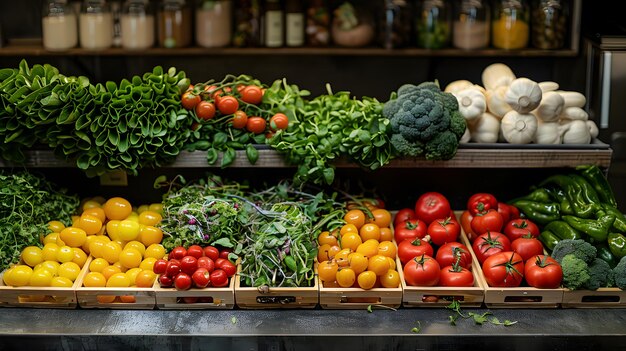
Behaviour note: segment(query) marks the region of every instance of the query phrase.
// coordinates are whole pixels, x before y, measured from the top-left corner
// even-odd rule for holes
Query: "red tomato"
[[[187,255],[187,250],[183,247],[182,246],[178,246],[173,249],[172,250],[168,255],[168,258],[171,259],[175,259],[179,260],[183,258],[183,257]]]
[[[163,288],[168,288],[172,287],[174,282],[173,277],[163,274],[158,277],[160,286]]]
[[[404,265],[403,271],[405,278],[407,284],[413,286],[434,286],[438,284],[440,276],[440,267],[436,260],[430,256],[422,255],[423,256],[415,257]]]
[[[270,127],[272,131],[282,130],[286,130],[287,129],[289,124],[289,120],[287,116],[285,114],[281,113],[277,113],[271,117],[270,122]]]
[[[181,272],[181,264],[176,261],[172,261],[170,260],[167,265],[165,274],[170,277],[174,277]]]
[[[192,275],[191,277],[195,286],[198,288],[203,288],[207,287],[210,283],[210,272],[205,268],[198,268]]]
[[[394,218],[394,226],[399,226],[397,225],[404,222],[407,220],[412,219],[416,219],[415,211],[413,209],[409,208],[404,208],[399,210],[396,214]]]
[[[187,255],[188,256],[183,257],[180,262],[181,271],[189,275],[193,274],[198,267],[197,263],[197,259],[195,257]]]
[[[203,248],[204,254],[207,258],[208,257],[214,261],[219,258],[219,251],[216,247],[212,246],[207,246]]]
[[[235,112],[233,116],[232,123],[233,128],[238,129],[242,129],[246,127],[248,119],[247,114],[243,111],[239,110]]]
[[[460,218],[460,224],[463,230],[468,238],[471,243],[477,236],[473,231],[471,228],[471,221],[473,217],[469,211],[465,210],[462,214]]]
[[[457,254],[458,256],[459,267],[460,266],[464,268],[470,269],[472,261],[471,253],[470,253],[468,248],[464,244],[457,242],[450,242],[441,246],[437,251],[435,258],[437,260],[441,267],[451,266],[455,264],[457,260]]]
[[[195,257],[197,259],[204,256],[204,252],[202,247],[199,245],[192,245],[187,248],[187,255]]]
[[[182,95],[181,100],[182,107],[188,110],[193,110],[196,106],[201,101],[201,97],[200,96],[195,94],[191,91],[187,91]]]
[[[228,279],[226,272],[220,269],[217,269],[210,273],[210,278],[211,284],[215,287],[222,287],[227,286],[229,282]]]
[[[264,118],[260,117],[249,117],[247,121],[246,128],[248,131],[256,134],[260,134],[266,131],[266,121]]]
[[[434,251],[431,245],[427,242],[418,238],[413,240],[405,240],[401,242],[398,246],[397,251],[397,255],[403,265],[416,257],[425,255],[429,256],[433,256]]]
[[[257,105],[261,103],[263,97],[263,93],[260,87],[252,85],[250,85],[240,90],[242,102],[243,101],[247,103]]]
[[[188,290],[192,285],[192,280],[190,275],[186,273],[182,272],[178,274],[177,274],[174,279],[174,285],[177,290]]]
[[[472,287],[474,284],[474,278],[472,273],[468,269],[461,267],[455,268],[452,266],[446,266],[441,269],[439,283],[440,286],[451,287]]]
[[[505,251],[488,257],[482,265],[483,273],[488,284],[492,287],[516,287],[520,285],[522,281],[525,267],[522,257],[515,252]]]
[[[232,249],[230,248],[223,248],[219,250],[220,254],[220,258],[226,259],[227,260],[229,259],[229,255],[232,251]]]
[[[163,259],[159,259],[154,263],[153,268],[153,272],[157,274],[165,274],[168,262],[168,261]]]
[[[540,230],[536,224],[527,219],[516,219],[510,221],[505,225],[504,230],[504,234],[512,241],[518,238],[523,237],[530,235],[536,238],[540,235]]]
[[[544,248],[542,243],[536,238],[532,237],[530,238],[522,237],[516,239],[511,242],[511,250],[519,254],[525,262],[532,257],[539,255],[543,255]]]
[[[421,195],[416,202],[415,207],[415,211],[417,218],[422,220],[429,224],[438,219],[447,218],[451,210],[450,204],[445,196],[437,192],[428,192]]]
[[[459,223],[450,219],[451,218],[447,218],[442,220],[440,219],[434,221],[428,226],[427,233],[430,237],[433,244],[440,246],[446,243],[451,242],[457,241],[461,229]]]
[[[405,240],[413,240],[417,238],[424,238],[427,232],[427,226],[425,222],[417,219],[413,220],[408,220],[404,222],[397,225],[394,232],[394,237],[397,243],[399,243]]]
[[[510,220],[519,219],[520,217],[520,213],[518,208],[512,205],[509,205],[509,207],[511,214]]]
[[[222,261],[221,265],[218,268],[222,270],[226,273],[228,277],[230,277],[234,276],[237,270],[236,266],[231,262],[227,260],[223,261]]]
[[[217,107],[220,112],[224,115],[228,115],[233,114],[237,111],[239,107],[239,103],[237,99],[235,97],[231,96],[224,96],[226,97],[221,97],[217,103]]]
[[[209,120],[213,118],[215,115],[216,110],[214,104],[210,102],[206,101],[200,101],[195,107],[195,112],[198,118],[205,120]]]
[[[498,202],[493,194],[485,193],[476,193],[469,198],[467,204],[467,208],[470,213],[474,216],[479,213],[487,211],[491,209],[498,209]]]
[[[542,289],[553,289],[557,288],[561,285],[562,277],[563,277],[562,268],[558,262],[550,256],[538,255],[531,258],[525,263],[524,276],[528,285]]]
[[[491,209],[486,212],[480,213],[474,216],[470,224],[474,233],[480,235],[489,231],[497,232],[501,231],[504,224],[501,215],[495,209]]]
[[[209,273],[213,271],[215,269],[215,265],[214,261],[210,258],[206,256],[203,256],[197,259],[198,268],[206,268]]]
[[[501,216],[503,220],[503,223],[507,224],[511,217],[512,214],[510,206],[508,204],[499,202],[497,206],[497,210],[498,212]]]
[[[221,269],[221,266],[225,263],[223,262],[227,261],[229,260],[221,257],[220,257],[215,260],[215,267]]]
[[[504,234],[496,232],[487,232],[477,237],[477,239],[472,243],[472,247],[475,254],[479,262],[482,264],[486,259],[488,257],[495,254],[506,251],[510,251],[510,241]]]

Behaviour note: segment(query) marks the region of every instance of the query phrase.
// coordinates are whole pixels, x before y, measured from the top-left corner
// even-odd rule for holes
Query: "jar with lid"
[[[154,46],[155,36],[155,20],[148,0],[127,0],[123,7],[121,18],[121,39],[122,47],[126,49],[146,49]]]
[[[232,0],[203,0],[198,2],[195,14],[195,27],[196,41],[199,46],[206,47],[222,47],[230,45],[232,33],[232,24],[231,20],[232,16]]]
[[[568,33],[568,24],[570,13],[569,11],[570,7],[569,1],[565,0],[534,0],[532,4],[532,45],[537,48],[544,49],[559,49],[564,47],[566,38]]]
[[[420,0],[418,4],[416,24],[416,29],[417,45],[422,48],[431,49],[440,49],[449,46],[451,33],[451,15],[452,13],[449,2],[442,0]]]
[[[374,19],[371,14],[373,12],[361,1],[351,0],[353,1],[343,1],[339,6],[334,9],[331,31],[333,42],[339,46],[352,47],[362,47],[371,44],[374,39],[376,28]]]
[[[49,0],[44,6],[42,19],[43,41],[43,45],[45,49],[53,51],[60,51],[69,49],[75,47],[78,42],[77,17],[72,6],[68,4],[66,0]]]
[[[326,0],[310,0],[306,10],[306,24],[305,28],[306,36],[306,44],[309,46],[319,47],[328,45],[330,41],[330,16],[328,4]]]
[[[114,25],[113,16],[107,3],[103,0],[85,0],[82,5],[79,20],[79,38],[81,47],[93,50],[100,50],[109,48],[113,45]]]
[[[467,50],[484,48],[489,45],[490,33],[490,9],[488,1],[480,0],[457,0],[455,4],[453,20],[453,30],[452,39],[454,47]]]
[[[159,8],[157,16],[158,40],[159,46],[167,48],[177,48],[186,47],[190,45],[192,41],[192,10],[185,0],[163,0]]]
[[[255,47],[260,46],[262,42],[261,33],[261,9],[260,0],[234,0],[235,4],[234,9],[234,31],[232,41],[233,46],[240,47]]]
[[[404,47],[410,44],[412,27],[411,26],[412,10],[410,1],[404,0],[384,0],[383,8],[381,12],[380,25],[380,40],[383,47],[387,49],[398,48]]]
[[[495,48],[504,49],[518,49],[527,47],[529,40],[529,14],[528,5],[525,0],[500,0],[495,2],[493,11],[492,32],[492,44]]]

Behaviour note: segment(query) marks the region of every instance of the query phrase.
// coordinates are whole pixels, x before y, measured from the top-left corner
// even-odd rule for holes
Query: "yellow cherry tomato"
[[[138,215],[138,219],[139,223],[145,225],[154,226],[158,224],[162,219],[162,216],[158,213],[153,211],[147,210],[149,211],[145,211]]]
[[[87,239],[87,235],[86,231],[78,227],[68,227],[63,229],[59,235],[59,236],[67,246],[74,247],[81,247]],[[80,219],[79,222],[80,225]]]
[[[132,207],[129,201],[121,197],[114,197],[109,199],[104,203],[103,207],[105,214],[108,219],[120,220],[124,220],[130,215],[132,211]]]
[[[76,263],[78,266],[82,268],[86,262],[88,257],[86,253],[80,248],[73,248],[74,256],[72,260],[72,262]]]
[[[73,281],[65,277],[57,276],[52,278],[50,285],[52,287],[69,288],[73,286]]]
[[[54,233],[58,233],[65,228],[65,226],[62,222],[58,221],[52,221],[48,222],[48,229],[52,231]]]
[[[55,243],[51,243],[44,245],[44,246],[42,250],[42,257],[44,261],[52,260],[56,260],[57,250],[58,252],[59,246]]]
[[[35,287],[46,287],[50,286],[51,281],[54,276],[50,271],[44,268],[39,268],[41,269],[34,270],[29,280],[29,285]]]
[[[144,254],[144,258],[153,257],[157,259],[160,259],[164,257],[166,253],[164,247],[160,244],[152,244],[147,247],[145,252]]]
[[[376,283],[377,277],[375,273],[371,271],[363,271],[358,275],[357,282],[360,288],[367,290],[373,288]]]
[[[125,267],[130,269],[139,267],[142,261],[142,255],[137,249],[131,248],[127,248],[129,249],[124,249],[120,252],[119,257],[119,262]]]
[[[100,232],[102,228],[102,221],[98,217],[88,214],[83,214],[79,220],[78,227],[84,230],[87,235],[94,235]]]
[[[98,272],[90,272],[85,275],[85,276],[83,280],[83,286],[88,287],[105,287],[107,279],[106,278],[102,273]]]
[[[340,268],[337,273],[336,276],[336,280],[339,285],[340,286],[344,288],[352,287],[354,284],[356,280],[356,275],[354,271],[350,268]]]
[[[108,261],[107,261],[103,258],[94,258],[89,265],[89,270],[92,272],[102,272],[104,268],[108,267],[109,265]]]
[[[42,249],[36,246],[28,246],[22,250],[21,254],[21,258],[23,262],[27,264],[28,266],[33,267],[39,263],[43,262],[43,256]]]
[[[61,248],[60,246],[56,254],[56,260],[61,263],[71,262],[74,258],[74,253],[72,248],[68,246],[62,246]]]
[[[65,262],[60,265],[58,269],[58,276],[67,278],[68,279],[72,281],[75,281],[79,274],[81,269],[76,263],[72,262]]]
[[[118,231],[119,239],[125,241],[129,241],[136,240],[139,234],[140,226],[138,222],[133,221],[129,219],[126,219],[121,221],[118,225]]]
[[[161,243],[163,237],[163,233],[161,229],[153,226],[146,225],[141,227],[140,230],[138,240],[146,246]]]

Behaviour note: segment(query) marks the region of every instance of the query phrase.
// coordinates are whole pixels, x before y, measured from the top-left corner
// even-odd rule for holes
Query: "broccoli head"
[[[466,130],[467,126],[465,118],[462,115],[458,109],[455,111],[451,111],[450,128],[450,130],[454,133],[457,138],[457,140],[460,140],[464,134]]]
[[[433,139],[426,143],[425,148],[425,156],[427,160],[448,160],[454,157],[456,153],[458,145],[458,140],[456,136],[453,132],[449,131],[445,131],[438,134]]]
[[[607,287],[612,285],[613,278],[612,280],[613,273],[611,268],[609,264],[605,261],[596,257],[589,266],[588,272],[590,277],[589,281],[585,284],[585,288],[591,290],[596,290],[601,287]]]
[[[440,133],[448,129],[450,125],[450,115],[446,111],[437,96],[442,93],[437,93],[423,89],[418,93],[409,95],[405,95],[398,99],[401,105],[400,111],[395,115],[401,118],[407,116],[402,112],[409,111],[412,117],[409,119],[402,119],[401,123],[407,127],[416,130],[420,141],[425,142],[430,140]]]
[[[401,134],[393,134],[390,139],[390,141],[397,154],[404,156],[415,157],[423,154],[424,150],[423,149],[423,144],[419,142],[410,142],[405,139]]]
[[[418,93],[421,89],[421,88],[415,85],[411,84],[405,84],[398,88],[397,92],[398,96],[409,95],[409,94]]]
[[[571,290],[579,289],[587,285],[591,278],[589,272],[589,266],[586,262],[572,254],[567,254],[562,259],[560,263],[562,268],[563,274],[562,285]]]
[[[571,254],[589,264],[596,258],[597,253],[597,249],[591,244],[581,239],[565,239],[558,242],[555,246],[552,252],[551,256],[556,260],[561,263],[562,259],[567,255]]]
[[[441,93],[441,89],[439,84],[437,80],[433,81],[428,81],[420,83],[417,87],[417,88],[421,89],[425,89],[435,92]]]
[[[619,262],[613,269],[613,273],[614,285],[619,288],[623,290],[626,290],[626,256],[621,258]]]
[[[399,111],[400,107],[400,105],[397,99],[393,99],[384,103],[382,113],[385,118],[390,119]]]

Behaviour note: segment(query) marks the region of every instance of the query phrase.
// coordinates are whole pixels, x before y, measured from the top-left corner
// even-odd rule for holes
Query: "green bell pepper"
[[[612,254],[619,259],[626,256],[626,238],[623,234],[619,233],[610,233],[608,236],[608,246]]]
[[[595,242],[604,242],[607,238],[607,236],[612,225],[615,220],[615,216],[611,215],[603,215],[597,219],[584,219],[569,215],[566,215],[561,218],[573,228],[581,231],[588,235]]]
[[[527,200],[535,202],[546,203],[552,202],[551,196],[549,192],[549,191],[544,188],[537,188],[529,194],[525,196],[518,198],[512,201],[515,202],[521,200]]]
[[[560,238],[550,231],[545,230],[540,233],[540,234],[538,238],[548,250],[552,251],[556,245],[560,240]]]
[[[573,215],[575,214],[569,201],[565,198],[561,201],[560,205],[561,209],[561,213],[564,215]]]
[[[598,204],[601,202],[598,195],[594,189],[585,178],[577,174],[570,174],[570,176],[580,187],[582,191],[582,197],[584,201],[590,204]]]
[[[528,200],[519,200],[511,203],[516,207],[529,219],[534,222],[541,225],[545,225],[553,221],[560,219],[560,208],[559,204],[555,203],[543,203],[535,202]]]
[[[558,174],[549,177],[540,183],[540,186],[545,186],[549,184],[554,184],[562,189],[571,205],[574,212],[579,218],[590,218],[598,209],[600,205],[588,203],[583,197],[583,191],[582,186],[575,181],[572,177],[565,175]]]
[[[612,189],[607,179],[602,171],[597,166],[593,165],[582,165],[575,168],[579,171],[579,172],[589,183],[595,190],[598,196],[602,202],[610,204],[614,207],[617,207],[617,203]]]
[[[602,206],[603,210],[604,210],[609,214],[614,215],[616,218],[614,223],[613,224],[613,229],[614,229],[618,232],[626,233],[626,216],[622,213],[616,208],[609,204],[603,203]]]
[[[547,224],[543,229],[551,232],[557,236],[560,240],[567,239],[583,239],[583,234],[579,231],[575,229],[566,222],[562,221],[554,221]]]
[[[619,260],[615,257],[606,243],[602,243],[595,245],[595,246],[597,250],[597,254],[596,257],[601,259],[608,263],[610,266],[612,268],[616,266]]]

